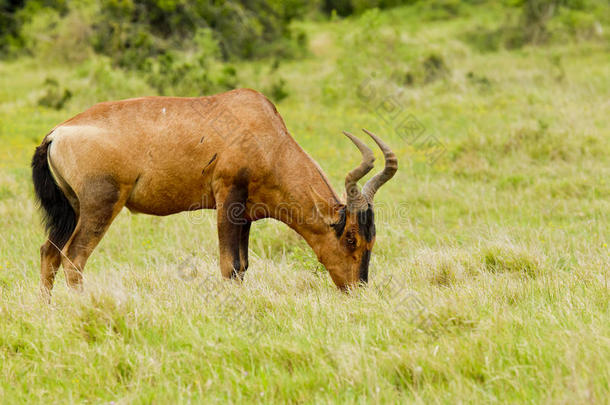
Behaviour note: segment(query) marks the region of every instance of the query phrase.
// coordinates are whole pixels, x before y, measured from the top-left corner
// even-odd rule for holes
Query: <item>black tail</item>
[[[45,138],[40,146],[37,147],[31,162],[33,182],[36,196],[42,209],[44,223],[50,239],[58,248],[62,249],[75,229],[77,219],[74,210],[66,197],[56,183],[52,176],[47,158],[48,148],[51,142]]]

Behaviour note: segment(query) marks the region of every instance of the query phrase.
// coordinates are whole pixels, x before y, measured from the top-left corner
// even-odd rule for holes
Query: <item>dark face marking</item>
[[[369,264],[370,263],[371,251],[367,249],[364,252],[360,263],[359,274],[360,281],[366,283],[368,282]]]
[[[358,216],[359,232],[367,242],[371,242],[376,234],[376,230],[374,222],[374,213],[370,204],[366,210],[358,212],[357,218]],[[368,281],[370,257],[371,257],[371,250],[366,249],[363,254],[360,265],[359,274],[361,282],[367,283]]]
[[[376,233],[374,221],[374,213],[372,207],[369,205],[367,209],[363,211],[359,211],[357,214],[359,229],[360,234],[364,237],[367,242],[371,242],[374,237]]]
[[[366,210],[359,211],[356,215],[358,224],[358,233],[368,244],[375,238],[376,232],[374,221],[374,213],[372,207],[369,205]],[[336,223],[331,225],[335,232],[336,236],[340,239],[345,234],[343,241],[346,247],[352,251],[356,250],[356,237],[355,230],[352,228],[346,231],[346,209],[344,206],[339,212],[339,219]],[[359,276],[360,282],[368,283],[369,268],[371,253],[371,249],[365,249],[360,260],[359,271]]]
[[[339,212],[339,217],[340,215],[338,222],[331,225],[331,226],[334,230],[337,237],[337,239],[341,237],[344,231],[346,224],[346,207],[342,207]]]
[[[370,205],[366,210],[360,211],[357,214],[358,226],[360,235],[368,242],[372,240],[376,234],[376,231],[374,221],[374,213],[372,208]],[[343,206],[339,212],[339,220],[331,226],[334,230],[337,237],[340,238],[344,233],[346,225],[346,208]]]

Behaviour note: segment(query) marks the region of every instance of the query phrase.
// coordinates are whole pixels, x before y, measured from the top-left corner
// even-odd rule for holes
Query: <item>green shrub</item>
[[[44,83],[45,90],[45,94],[38,100],[38,105],[59,110],[63,108],[68,101],[72,98],[72,93],[69,89],[61,87],[56,79],[52,78],[47,78]]]
[[[500,26],[492,29],[477,27],[464,35],[464,40],[480,51],[496,51],[501,48],[513,49],[522,47],[529,44],[540,45],[553,41],[557,42],[572,39],[586,39],[603,38],[604,32],[601,23],[608,23],[610,19],[610,3],[603,0],[513,0],[506,3],[519,8],[519,14],[516,19],[508,9],[507,20]]]
[[[19,22],[16,16],[16,11],[22,7],[24,2],[20,1],[0,0],[0,54],[5,55],[12,48],[18,46],[22,42],[19,33]]]
[[[402,85],[407,86],[425,85],[436,81],[448,78],[451,71],[442,55],[435,53],[429,53],[428,55],[410,65],[407,69],[394,71],[391,75],[392,80]]]
[[[601,37],[603,33],[603,29],[599,17],[589,11],[569,9],[563,9],[558,15],[557,19],[549,24],[551,31],[557,31],[563,29],[569,37],[586,40]]]
[[[208,29],[199,29],[195,35],[194,41],[195,45],[190,53],[171,51],[164,52],[155,58],[150,57],[145,59],[142,64],[147,83],[157,90],[159,94],[165,95],[169,94],[199,96],[214,92],[227,90],[237,86],[237,71],[232,65],[219,63],[221,51],[219,42],[215,39],[212,31]]]
[[[419,0],[325,0],[321,2],[321,10],[330,15],[334,13],[340,16],[348,16],[354,14],[360,14],[368,9],[375,8],[381,9],[416,3]]]
[[[443,59],[440,55],[432,54],[425,58],[422,64],[424,75],[424,82],[427,83],[443,78],[447,77],[449,73],[449,70]]]
[[[453,18],[461,14],[463,9],[463,2],[459,0],[436,0],[432,1],[427,1],[419,2],[418,5],[420,12],[425,20],[444,20]]]
[[[268,93],[271,99],[276,102],[279,102],[286,98],[289,94],[286,88],[286,84],[285,80],[280,77],[275,81],[271,85],[270,89],[265,93]]]
[[[102,0],[101,17],[97,25],[95,42],[96,50],[109,55],[119,55],[118,59],[123,66],[133,64],[138,69],[147,57],[159,55],[171,47],[180,48],[191,45],[196,34],[202,28],[209,28],[219,45],[223,59],[260,57],[276,52],[278,48],[269,45],[277,42],[283,43],[291,39],[288,23],[303,8],[305,3],[299,0],[291,1],[292,7],[280,2],[271,1],[261,2],[239,1],[215,2],[198,2],[155,0]]]

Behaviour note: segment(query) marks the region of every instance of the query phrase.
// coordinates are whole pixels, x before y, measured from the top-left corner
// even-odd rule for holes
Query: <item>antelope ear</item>
[[[336,212],[336,217],[330,225],[334,230],[337,238],[340,238],[343,233],[345,229],[346,223],[346,219],[347,205],[342,204]]]
[[[328,201],[323,197],[310,185],[309,193],[312,199],[315,210],[313,215],[323,219],[326,224],[330,226],[336,223],[340,218],[340,214],[341,208],[345,206],[342,204],[337,204],[336,201]]]

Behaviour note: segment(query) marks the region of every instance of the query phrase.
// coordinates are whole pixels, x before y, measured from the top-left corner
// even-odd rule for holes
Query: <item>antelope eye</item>
[[[356,239],[353,232],[348,232],[346,235],[345,242],[347,246],[351,248],[355,248],[357,243]]]

